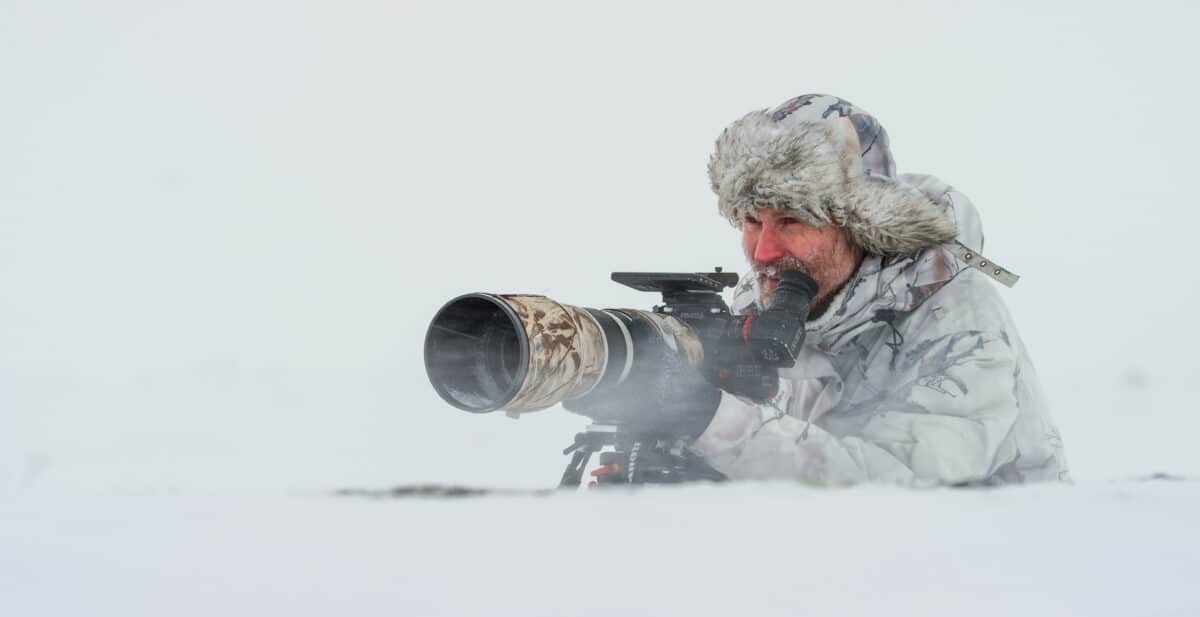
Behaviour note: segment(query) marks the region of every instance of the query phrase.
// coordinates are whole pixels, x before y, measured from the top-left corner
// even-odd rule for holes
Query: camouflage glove
[[[698,371],[675,353],[664,350],[654,362],[641,363],[645,368],[635,368],[622,383],[564,402],[563,407],[569,411],[591,418],[598,424],[619,424],[636,433],[666,434],[696,438],[705,431],[714,416],[721,399],[721,392]]]

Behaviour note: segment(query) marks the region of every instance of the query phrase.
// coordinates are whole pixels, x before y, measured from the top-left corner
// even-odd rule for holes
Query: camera
[[[804,338],[804,325],[817,285],[813,279],[800,271],[784,271],[770,307],[751,315],[732,315],[720,293],[737,284],[738,275],[717,269],[704,273],[614,272],[611,279],[634,289],[662,294],[662,303],[651,310],[586,308],[562,303],[541,295],[471,293],[452,299],[437,312],[427,331],[424,353],[426,371],[433,387],[446,402],[461,410],[477,413],[503,410],[513,415],[546,408],[561,402],[617,386],[636,371],[655,370],[650,361],[665,352],[676,354],[724,389],[755,391],[755,381],[774,369],[792,366]]]

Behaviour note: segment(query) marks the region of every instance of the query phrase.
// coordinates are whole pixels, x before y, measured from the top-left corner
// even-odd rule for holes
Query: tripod
[[[592,424],[583,432],[577,434],[572,445],[563,450],[563,455],[572,454],[558,488],[577,488],[581,483],[584,472],[593,454],[599,454],[600,467],[592,472],[596,485],[664,484],[704,480],[709,481],[723,481],[725,476],[685,449],[686,440],[676,435],[634,432],[623,426]]]

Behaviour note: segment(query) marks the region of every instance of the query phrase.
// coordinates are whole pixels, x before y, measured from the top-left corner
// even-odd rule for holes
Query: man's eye
[[[778,220],[781,226],[785,226],[792,225],[800,223],[799,219],[792,217],[784,217]]]
[[[756,225],[760,224],[760,221],[756,218],[752,216],[748,215],[743,217],[743,221],[745,224]]]

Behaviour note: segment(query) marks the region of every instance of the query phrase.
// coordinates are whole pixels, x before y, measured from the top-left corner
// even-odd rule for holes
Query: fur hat
[[[719,211],[738,229],[745,214],[765,207],[788,212],[815,226],[835,225],[845,229],[853,242],[869,253],[880,255],[914,255],[922,250],[955,239],[956,229],[952,213],[897,177],[885,130],[872,116],[841,98],[811,93],[789,100],[775,109],[752,112],[723,130],[707,168],[712,188],[719,197]]]

